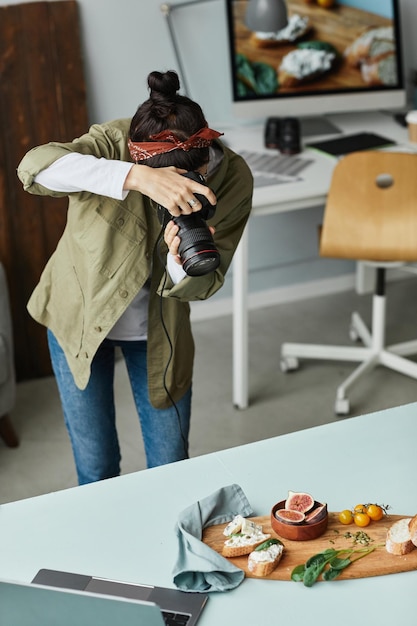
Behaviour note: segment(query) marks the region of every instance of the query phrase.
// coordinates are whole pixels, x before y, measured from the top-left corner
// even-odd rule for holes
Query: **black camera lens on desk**
[[[280,134],[281,118],[277,117],[268,117],[265,127],[264,142],[266,148],[275,149],[279,150],[280,144]]]
[[[298,154],[301,150],[300,127],[300,123],[298,119],[294,117],[287,117],[283,118],[271,117],[267,119],[265,130],[265,147],[279,150],[282,154]]]
[[[220,265],[220,255],[216,247],[211,233],[205,221],[214,216],[216,207],[210,204],[206,197],[200,194],[194,194],[202,205],[201,210],[190,214],[186,214],[178,216],[172,216],[167,209],[159,205],[157,206],[158,216],[160,223],[164,227],[172,220],[179,228],[178,235],[180,239],[179,253],[183,266],[184,271],[190,276],[199,276],[207,274],[215,270]],[[183,175],[202,184],[205,184],[203,176],[197,172],[188,172]]]

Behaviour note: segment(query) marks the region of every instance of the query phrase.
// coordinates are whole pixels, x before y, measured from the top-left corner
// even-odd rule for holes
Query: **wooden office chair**
[[[320,242],[320,256],[364,261],[376,267],[376,281],[372,304],[372,332],[368,329],[358,313],[354,312],[351,319],[350,339],[362,341],[363,346],[331,346],[307,344],[283,343],[281,351],[281,370],[286,371],[298,368],[298,358],[361,362],[360,364],[336,391],[335,414],[344,415],[349,414],[350,406],[347,391],[365,373],[380,365],[417,379],[417,363],[404,357],[417,353],[417,340],[389,346],[385,346],[385,314],[386,310],[385,273],[388,267],[396,266],[405,267],[407,262],[417,261],[417,155],[404,153],[365,151],[350,154],[339,161],[334,171],[325,210]]]

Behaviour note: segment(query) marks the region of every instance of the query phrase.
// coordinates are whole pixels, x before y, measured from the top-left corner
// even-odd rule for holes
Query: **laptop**
[[[178,590],[132,583],[128,583],[52,570],[39,570],[32,583],[21,583],[9,581],[0,581],[0,625],[11,626],[90,626],[96,624],[102,626],[195,626],[209,596],[202,594],[182,592]]]

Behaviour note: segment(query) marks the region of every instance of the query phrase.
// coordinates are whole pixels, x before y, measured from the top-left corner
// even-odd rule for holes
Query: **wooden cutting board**
[[[367,527],[362,529],[354,524],[342,525],[338,520],[338,513],[330,512],[327,531],[317,539],[309,541],[291,541],[283,538],[284,550],[281,560],[276,569],[266,578],[284,581],[290,581],[293,568],[304,563],[312,556],[317,553],[330,548],[338,549],[354,547],[351,538],[344,537],[347,532],[354,534],[358,531],[364,530],[373,541],[370,545],[383,544],[370,554],[345,569],[336,580],[369,577],[417,570],[417,548],[407,555],[399,556],[389,554],[385,548],[385,539],[388,528],[396,521],[407,516],[403,515],[388,515],[378,522],[371,522]],[[203,533],[202,541],[220,554],[225,539],[223,532],[226,524],[208,527]],[[262,526],[264,532],[276,537],[276,533],[272,530],[269,516],[249,518]],[[247,568],[247,556],[230,559],[235,565],[244,571],[247,577],[254,577]]]

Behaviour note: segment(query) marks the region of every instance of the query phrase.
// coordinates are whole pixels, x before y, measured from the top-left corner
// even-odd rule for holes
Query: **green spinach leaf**
[[[273,93],[277,90],[278,86],[277,72],[271,65],[261,62],[251,62],[244,54],[237,54],[235,59],[238,79],[237,86],[238,95],[244,96],[253,93],[260,95],[267,95]]]

